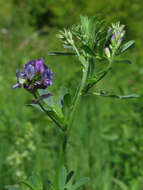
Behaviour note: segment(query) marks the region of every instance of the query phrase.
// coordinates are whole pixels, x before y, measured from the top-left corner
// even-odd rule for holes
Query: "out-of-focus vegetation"
[[[25,0],[21,1],[15,0],[0,0],[0,90],[1,97],[0,112],[0,189],[4,189],[5,185],[18,183],[20,179],[31,175],[31,171],[39,172],[44,182],[45,188],[48,188],[48,179],[54,177],[59,155],[59,142],[61,139],[59,132],[54,126],[51,121],[42,114],[33,109],[26,106],[33,97],[23,90],[12,91],[12,86],[15,82],[15,70],[25,64],[27,60],[45,57],[49,66],[55,74],[54,79],[54,84],[51,90],[56,94],[59,87],[63,85],[68,87],[71,92],[76,87],[79,76],[79,66],[73,57],[73,61],[67,57],[52,57],[48,56],[48,52],[52,50],[59,50],[61,47],[56,35],[61,27],[68,27],[78,21],[81,14],[90,16],[91,15],[99,14],[109,22],[107,23],[119,21],[126,26],[127,32],[126,36],[129,41],[133,39],[137,42],[128,54],[124,54],[124,58],[130,58],[132,65],[116,63],[110,74],[102,82],[98,84],[98,90],[105,90],[119,94],[129,94],[136,93],[142,95],[143,81],[143,36],[142,32],[143,26],[143,5],[142,1],[136,0],[120,0],[116,1],[112,0],[90,0],[86,1],[82,0],[50,0],[46,1],[42,0]],[[86,97],[84,100],[86,104],[81,103],[77,113],[77,116],[68,147],[68,162],[69,168],[75,170],[77,179],[84,176],[89,176],[90,180],[85,189],[98,190],[141,190],[143,186],[143,99],[120,100],[104,98],[90,97]]]

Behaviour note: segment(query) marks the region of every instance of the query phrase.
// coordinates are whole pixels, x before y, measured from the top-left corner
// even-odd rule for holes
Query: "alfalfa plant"
[[[123,96],[109,93],[103,89],[102,91],[93,91],[93,87],[97,85],[111,70],[113,64],[122,62],[131,64],[129,60],[119,60],[118,56],[123,53],[134,44],[134,40],[124,43],[125,33],[125,26],[120,24],[120,22],[113,24],[107,28],[105,26],[105,21],[96,16],[89,18],[86,16],[81,16],[81,23],[74,25],[69,29],[64,29],[60,31],[58,37],[61,41],[63,46],[67,50],[63,52],[50,52],[49,55],[60,56],[75,56],[77,59],[77,64],[80,64],[82,76],[78,86],[73,97],[69,92],[69,90],[65,87],[60,88],[60,96],[56,99],[53,93],[48,90],[48,86],[53,85],[53,78],[56,73],[53,73],[44,62],[44,58],[29,61],[24,67],[22,71],[16,70],[17,84],[13,86],[14,89],[19,88],[23,88],[33,95],[34,99],[29,106],[31,106],[45,113],[55,124],[55,126],[59,128],[63,137],[61,154],[56,176],[54,180],[50,182],[50,188],[53,190],[75,190],[86,182],[88,178],[84,178],[74,185],[71,179],[72,179],[73,173],[72,171],[68,173],[66,169],[67,165],[66,157],[67,145],[78,105],[82,96],[98,96],[116,98],[122,99],[125,98],[135,98],[140,97],[135,94]],[[30,181],[21,181],[32,190],[43,190],[42,182],[36,174],[33,174],[33,177],[28,180]],[[97,65],[101,64],[104,63],[104,66],[97,70]],[[8,189],[12,190],[13,187],[9,186]]]

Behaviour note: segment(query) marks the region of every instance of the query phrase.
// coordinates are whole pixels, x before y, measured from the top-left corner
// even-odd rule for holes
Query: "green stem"
[[[73,106],[72,111],[70,115],[70,118],[68,123],[66,129],[63,134],[63,142],[62,149],[63,157],[63,161],[66,166],[67,170],[68,169],[67,158],[67,153],[66,153],[68,138],[69,138],[69,134],[73,121],[76,109],[78,105],[80,98],[80,97],[82,94],[82,92],[84,88],[86,81],[88,72],[88,68],[89,64],[87,62],[85,68],[86,69],[84,69],[82,78],[80,87],[76,96],[75,99]]]
[[[65,131],[63,135],[63,142],[62,146],[63,158],[63,163],[68,170],[67,156],[66,147],[67,149],[67,141],[68,137],[66,131]]]
[[[80,87],[76,97],[74,103],[71,114],[70,113],[70,117],[67,127],[67,131],[70,131],[73,121],[76,109],[78,105],[80,98],[80,97],[82,94],[82,92],[85,86],[87,78],[89,64],[87,61],[85,65],[84,63],[85,67],[83,73],[83,74]]]
[[[61,149],[60,157],[59,168],[64,164],[65,164],[67,168],[67,158],[66,154],[67,140],[67,133],[65,127],[61,126],[62,125],[58,122],[56,120],[53,116],[49,114],[49,113],[43,106],[40,102],[38,104],[41,108],[49,117],[57,126],[57,128],[58,126],[61,131],[62,129],[63,134],[62,132],[63,137],[63,141]],[[34,96],[37,100],[37,95],[35,94],[34,95]]]

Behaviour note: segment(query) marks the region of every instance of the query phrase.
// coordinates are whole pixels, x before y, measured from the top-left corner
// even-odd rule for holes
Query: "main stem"
[[[72,110],[69,121],[67,125],[67,127],[65,131],[63,133],[63,146],[62,144],[63,159],[64,163],[66,166],[67,168],[67,155],[66,151],[67,145],[68,140],[70,131],[72,125],[76,110],[77,107],[81,96],[82,94],[83,89],[84,89],[87,77],[88,70],[88,66],[89,66],[88,62],[87,62],[83,72],[83,74],[80,87],[78,92],[75,98],[75,101],[74,101]]]
[[[67,128],[68,134],[70,130],[72,125],[73,121],[77,106],[78,106],[79,101],[82,94],[82,92],[85,86],[88,72],[89,63],[87,62],[86,61],[85,68],[84,69],[82,78],[80,87],[74,102],[73,104],[73,108],[71,114],[67,127]]]

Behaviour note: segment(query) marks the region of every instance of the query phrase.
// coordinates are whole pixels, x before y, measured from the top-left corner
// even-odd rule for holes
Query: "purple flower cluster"
[[[23,69],[20,73],[17,69],[16,74],[17,80],[17,84],[14,85],[13,88],[14,89],[18,88],[23,87],[27,90],[33,93],[36,92],[37,89],[44,89],[48,86],[51,86],[53,82],[53,75],[54,73],[50,71],[50,70],[44,63],[44,58],[41,58],[41,59],[29,61],[27,64],[25,64]]]

